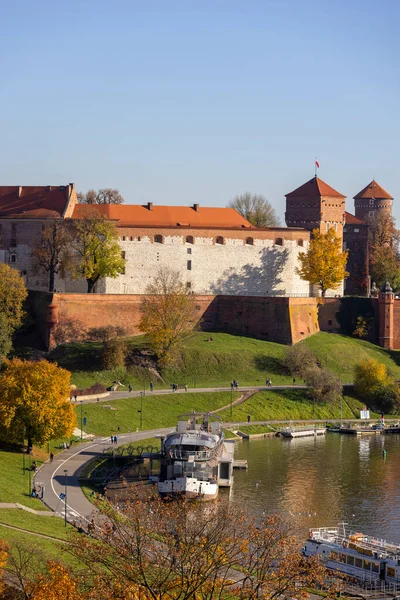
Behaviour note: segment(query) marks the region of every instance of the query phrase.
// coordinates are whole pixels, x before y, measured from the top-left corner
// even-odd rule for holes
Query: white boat
[[[162,442],[160,475],[158,483],[159,494],[163,497],[179,495],[189,498],[197,498],[205,500],[210,500],[216,498],[220,487],[229,487],[232,482],[234,444],[224,439],[220,418],[212,416],[208,413],[190,413],[188,414],[180,415],[177,428],[165,437]]]
[[[400,546],[392,543],[357,532],[353,532],[346,529],[346,524],[342,523],[337,527],[330,527],[314,528],[309,530],[309,536],[303,549],[303,553],[306,557],[315,556],[321,557],[326,567],[353,577],[361,582],[375,585],[383,583],[390,584],[400,584]]]
[[[326,426],[313,426],[307,425],[309,426],[292,426],[286,427],[280,430],[280,434],[284,437],[293,438],[324,435],[326,432]]]

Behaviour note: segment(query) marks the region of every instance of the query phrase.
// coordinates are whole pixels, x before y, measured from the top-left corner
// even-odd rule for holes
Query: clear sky
[[[0,150],[0,185],[55,185],[76,182],[78,190],[116,186],[129,203],[224,205],[235,195],[247,191],[265,194],[283,218],[285,194],[313,177],[315,156],[320,162],[319,176],[349,198],[346,209],[353,210],[352,197],[374,178],[395,197],[394,213],[400,225],[400,70],[400,0],[169,0],[117,0],[19,1],[2,3],[0,50],[1,85],[0,102],[1,143]]]

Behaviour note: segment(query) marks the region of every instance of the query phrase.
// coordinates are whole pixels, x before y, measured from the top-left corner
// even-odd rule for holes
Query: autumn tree
[[[309,396],[316,402],[323,403],[334,404],[343,392],[343,386],[339,378],[335,374],[324,368],[323,368],[322,368],[317,365],[306,369],[304,373],[304,379],[307,386],[309,386]]]
[[[276,214],[274,209],[268,200],[262,195],[252,194],[248,192],[237,196],[228,204],[228,207],[233,208],[238,212],[254,226],[257,227],[275,227],[280,225],[279,219]]]
[[[157,357],[164,363],[172,362],[182,342],[194,329],[196,322],[196,310],[194,297],[181,281],[179,272],[166,267],[158,270],[153,281],[146,289],[146,296],[141,305],[141,319],[139,327],[146,334]]]
[[[78,192],[77,196],[79,204],[120,204],[124,203],[124,198],[120,193],[118,189],[106,188],[97,190],[91,189],[87,193]]]
[[[343,280],[348,274],[345,269],[346,265],[348,252],[342,250],[342,242],[333,229],[329,229],[325,235],[318,230],[314,228],[308,251],[299,253],[300,268],[296,268],[296,272],[303,280],[308,281],[313,285],[317,285],[323,298],[329,288],[333,290],[338,288]]]
[[[394,290],[400,288],[400,260],[399,249],[400,233],[395,227],[393,218],[388,213],[378,213],[367,219],[368,227],[369,269],[372,281],[379,287],[388,280]]]
[[[12,333],[8,325],[7,319],[4,314],[0,313],[0,367],[3,360],[9,353],[12,347]]]
[[[387,369],[385,365],[373,359],[364,359],[354,366],[354,384],[356,392],[362,397],[368,398],[375,387],[383,385],[387,383],[388,379]]]
[[[71,243],[71,232],[63,220],[54,220],[53,222],[43,226],[41,243],[33,249],[31,255],[33,268],[35,272],[42,271],[47,272],[49,279],[49,283],[48,290],[53,293],[55,286],[55,277],[58,273],[63,279],[67,270],[71,264],[71,253],[70,249]]]
[[[95,518],[95,525],[90,536],[75,538],[69,549],[89,571],[88,580],[95,582],[93,591],[102,584],[104,589],[127,591],[117,597],[136,598],[126,593],[138,594],[138,598],[164,598],[184,600],[220,598],[220,599],[303,598],[308,588],[324,584],[326,571],[317,559],[305,559],[299,550],[299,544],[289,533],[280,517],[267,516],[255,523],[228,502],[217,502],[205,507],[203,503],[177,502],[166,503],[135,487],[125,506],[119,510],[103,501],[98,504],[101,512]]]
[[[287,371],[292,375],[299,376],[303,378],[309,369],[317,366],[317,359],[309,347],[305,342],[300,342],[287,348],[283,360],[283,364]]]
[[[15,359],[5,362],[5,367],[0,378],[0,437],[15,441],[22,441],[26,436],[29,447],[35,443],[40,445],[50,440],[71,435],[76,424],[75,412],[69,400],[70,388],[70,373],[54,364],[46,361],[33,362]]]
[[[0,263],[0,314],[4,315],[7,322],[7,326],[12,332],[20,326],[24,314],[23,305],[27,295],[27,291],[23,279],[17,270],[4,263]]]
[[[125,266],[125,260],[122,256],[118,240],[118,233],[114,223],[102,215],[99,215],[96,211],[92,211],[85,214],[83,218],[76,221],[75,225],[76,233],[71,244],[76,254],[72,270],[72,274],[75,279],[82,277],[86,280],[88,293],[93,293],[95,284],[101,279],[107,277],[115,278],[120,274],[124,272]]]

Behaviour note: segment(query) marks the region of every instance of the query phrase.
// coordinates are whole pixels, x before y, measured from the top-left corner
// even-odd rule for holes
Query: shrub
[[[372,391],[371,398],[371,402],[374,408],[385,413],[390,413],[394,414],[399,412],[400,406],[400,392],[396,384],[392,383],[388,383],[390,384],[376,386]]]
[[[305,372],[304,377],[306,383],[310,388],[309,395],[317,402],[323,402],[333,404],[342,393],[343,387],[341,382],[337,376],[325,369],[315,366],[310,368]]]
[[[354,386],[357,393],[363,398],[371,400],[373,396],[375,388],[386,385],[392,382],[388,376],[386,366],[373,359],[364,359],[354,367],[354,371],[355,375],[354,380]]]
[[[306,372],[311,369],[317,367],[317,362],[316,358],[309,347],[305,343],[301,342],[287,348],[283,360],[283,364],[287,371],[292,375],[296,375],[304,378]]]
[[[103,351],[101,356],[103,368],[106,369],[112,369],[117,368],[124,367],[128,353],[128,346],[126,341],[120,340],[111,340],[104,343]]]

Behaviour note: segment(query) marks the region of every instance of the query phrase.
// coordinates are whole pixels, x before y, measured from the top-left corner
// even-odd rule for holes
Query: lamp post
[[[138,411],[140,414],[140,428],[142,428],[143,418],[143,391],[141,391],[140,394],[140,410]]]
[[[230,416],[232,419],[233,409],[233,387],[231,383],[231,394],[230,411]]]
[[[65,479],[65,496],[64,501],[65,505],[64,518],[64,524],[66,528],[67,522],[67,482],[68,470],[65,469],[64,471]]]
[[[83,402],[84,401],[80,400],[81,414],[81,437],[81,442],[83,438]]]

